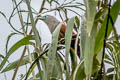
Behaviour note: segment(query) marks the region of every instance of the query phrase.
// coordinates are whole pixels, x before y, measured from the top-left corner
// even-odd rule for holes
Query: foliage
[[[42,4],[40,6],[40,10],[36,11],[32,8],[30,4],[31,4],[32,0],[21,0],[18,4],[16,0],[12,0],[14,7],[10,17],[8,19],[6,16],[3,12],[0,11],[0,14],[3,16],[14,31],[14,32],[9,35],[6,44],[6,56],[0,55],[3,59],[0,65],[0,72],[3,73],[15,69],[15,71],[13,75],[12,80],[15,80],[16,75],[18,71],[19,67],[24,66],[28,64],[30,64],[30,66],[28,70],[21,79],[25,79],[25,80],[29,79],[31,80],[35,79],[46,80],[104,80],[119,80],[120,78],[120,41],[119,43],[120,36],[117,34],[115,24],[116,21],[120,11],[120,0],[116,0],[111,6],[111,0],[83,0],[83,4],[78,0],[64,0],[62,4],[59,0],[42,0]],[[36,25],[39,21],[39,17],[43,15],[48,13],[49,12],[57,12],[61,18],[61,19],[67,26],[65,34],[65,38],[63,38],[63,40],[59,40],[59,34],[61,27],[62,23],[59,24],[55,30],[52,35],[52,43],[50,44],[46,44],[42,45],[41,41],[41,37],[38,32]],[[6,66],[5,64],[6,64],[10,56],[14,56],[12,54],[22,46],[25,46],[21,57],[17,60],[10,63]],[[14,34],[18,34],[23,36],[23,38],[12,45],[12,46],[8,51],[8,45],[11,38]],[[17,30],[13,25],[11,20],[17,13],[21,24],[22,32],[21,30]],[[75,41],[76,41],[75,49],[74,49],[70,47],[71,43],[71,40],[73,36],[72,33],[73,29],[74,30],[77,36]],[[74,12],[75,16],[71,18],[68,17],[69,13],[69,11]],[[80,58],[77,54],[77,45],[81,46],[80,47]],[[28,9],[21,9],[21,4],[23,4],[25,3]],[[84,12],[84,15],[82,15],[77,12],[73,9],[76,9]],[[27,14],[27,20],[24,20],[23,15],[24,13]],[[27,46],[31,44],[34,49],[31,53],[30,51],[31,47]],[[36,66],[37,66],[38,73],[36,75],[34,70]],[[47,3],[50,8],[50,9],[46,8],[45,5]],[[113,66],[108,68],[107,69],[106,64]],[[63,13],[65,16],[65,21],[63,18]],[[56,7],[52,8],[55,3]],[[28,30],[29,26],[31,29],[31,31]],[[63,45],[62,41],[66,42]],[[32,74],[32,77],[29,75]],[[32,34],[33,31],[33,36]]]

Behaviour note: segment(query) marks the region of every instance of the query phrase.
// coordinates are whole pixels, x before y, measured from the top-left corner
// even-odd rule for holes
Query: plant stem
[[[110,16],[110,12],[111,0],[110,0],[108,9],[107,22],[105,32],[104,41],[103,50],[102,59],[100,71],[101,72],[99,72],[101,76],[103,72],[106,73],[104,71],[106,70],[103,70],[104,66],[104,62],[105,50],[106,46],[107,34],[109,23]],[[103,77],[101,77],[101,78],[102,78]],[[100,80],[101,80],[101,79],[100,78]]]

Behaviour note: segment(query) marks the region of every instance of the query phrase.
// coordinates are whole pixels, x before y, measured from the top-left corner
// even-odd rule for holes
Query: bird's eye
[[[43,16],[38,19],[45,20],[49,17],[47,15],[45,16]]]
[[[48,16],[44,16],[44,19],[47,19]]]

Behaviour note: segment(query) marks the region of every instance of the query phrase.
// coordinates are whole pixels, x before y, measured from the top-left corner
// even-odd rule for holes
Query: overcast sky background
[[[1,26],[0,31],[0,54],[6,55],[5,54],[5,45],[8,35],[13,31],[12,29],[1,14],[0,15],[0,28]],[[51,41],[51,36],[49,31],[45,23],[44,23],[40,21],[38,21],[40,22],[36,25],[39,32],[42,38],[42,42],[43,44],[46,43],[50,43]],[[4,12],[7,17],[9,17],[12,11],[13,7],[12,3],[11,1],[13,0],[1,0],[0,5],[0,11]],[[21,54],[21,52],[23,49],[23,47],[22,47],[17,51],[11,56],[10,55],[9,61],[11,62],[19,58],[20,58]],[[15,26],[15,28],[19,30],[21,28],[18,16],[17,14],[12,21],[14,26]],[[31,4],[34,9],[38,11],[41,4],[41,0],[32,0],[32,4]],[[11,46],[16,42],[22,38],[22,36],[16,36],[12,37],[9,43],[9,46]],[[19,71],[16,77],[19,80],[20,74],[25,72],[26,71],[25,67],[26,68],[24,65],[23,67],[19,68]],[[118,19],[116,22],[116,27],[119,34],[120,34],[120,15]],[[13,75],[14,71],[10,71],[6,73],[7,77],[7,80],[11,80],[11,79]],[[5,74],[0,74],[0,80],[5,80],[4,75]],[[73,14],[75,13],[69,12],[69,13],[69,18],[77,15]],[[21,10],[23,8],[27,8],[25,3],[21,6]],[[60,20],[60,17],[58,15],[57,13],[56,18]],[[80,14],[82,14],[84,13],[80,11],[76,11]],[[51,12],[53,13],[46,13],[52,15],[56,14],[55,13]],[[22,16],[25,18],[26,18],[26,16]],[[46,7],[48,7],[47,5],[46,3]],[[63,0],[61,0],[62,3]],[[21,0],[16,0],[19,1]],[[79,0],[81,1],[83,0]],[[1,63],[1,59],[0,61]]]

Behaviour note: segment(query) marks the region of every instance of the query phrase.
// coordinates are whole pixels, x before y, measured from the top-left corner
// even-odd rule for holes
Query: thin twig
[[[23,52],[19,61],[17,65],[18,66],[20,65],[23,58],[26,51],[26,47],[25,45]],[[16,69],[12,78],[12,80],[15,80],[15,78],[17,71],[19,67],[15,67],[17,68]]]
[[[23,59],[25,53],[23,53],[17,65],[14,73],[12,79],[13,80],[15,79],[17,73]],[[25,29],[24,28],[24,24],[23,20],[22,15],[19,11],[18,13],[19,10],[18,7],[16,7],[18,14],[22,28],[24,34],[26,37]],[[14,0],[15,5],[17,6],[17,4],[16,0]],[[20,7],[19,6],[19,8],[20,8]],[[26,49],[26,46],[25,47]]]
[[[39,11],[39,14],[41,13],[43,9],[45,4],[45,0],[43,0],[41,7]],[[38,20],[38,18],[36,18],[35,22],[35,26]],[[31,28],[29,35],[32,34],[32,30]],[[38,17],[41,16],[41,15],[38,15]]]
[[[36,58],[28,70],[27,74],[26,75],[25,80],[27,80],[28,74],[37,61],[49,50],[47,50],[42,53],[41,54],[41,55]]]
[[[26,45],[22,53],[22,55],[18,63],[15,71],[13,76],[12,80],[14,80],[17,72],[19,68],[18,66],[20,66],[22,60],[26,51]],[[45,3],[45,0],[44,0],[41,6],[39,13],[41,13]],[[36,19],[35,21],[35,25],[37,23],[38,19]],[[29,35],[32,34],[32,28],[29,34]],[[17,6],[16,7],[17,9]]]
[[[104,41],[103,50],[102,59],[100,71],[100,73],[99,71],[100,75],[102,75],[103,71],[102,71],[104,67],[104,60],[105,50],[106,46],[107,34],[109,23],[110,16],[110,12],[111,0],[110,0],[108,9],[107,22],[105,32]],[[101,79],[100,80],[103,78],[101,77]]]

